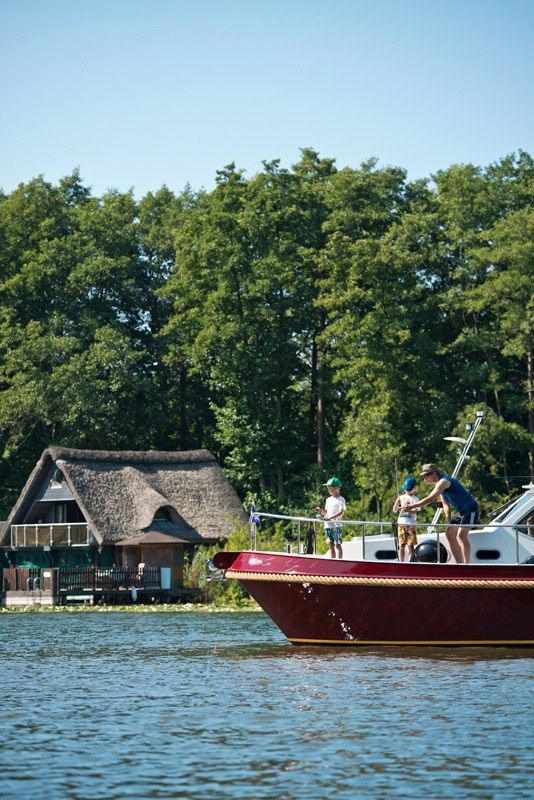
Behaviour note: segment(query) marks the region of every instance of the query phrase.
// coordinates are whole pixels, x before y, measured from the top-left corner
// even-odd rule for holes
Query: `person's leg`
[[[460,529],[456,526],[452,526],[447,528],[446,533],[446,537],[449,544],[452,555],[456,562],[457,563],[463,563],[463,554],[458,541],[458,533]]]
[[[415,555],[415,548],[417,544],[417,538],[416,527],[412,526],[410,529],[408,539],[407,537],[408,553],[408,561],[412,561]]]
[[[398,532],[399,554],[399,561],[403,563],[405,556],[406,534],[406,528],[403,526],[399,526]]]
[[[336,558],[335,545],[333,541],[331,540],[329,540],[330,557],[332,558]]]
[[[463,563],[469,564],[470,560],[470,554],[471,550],[469,541],[468,536],[470,528],[468,527],[462,527],[458,529],[458,537],[459,547],[462,553]]]
[[[471,548],[468,536],[472,526],[477,524],[478,520],[478,506],[475,506],[475,508],[463,515],[460,520],[461,524],[458,529],[458,537],[459,545],[461,549],[464,563],[470,563]]]
[[[343,552],[341,543],[336,543],[336,546],[337,558],[342,559],[343,557]]]

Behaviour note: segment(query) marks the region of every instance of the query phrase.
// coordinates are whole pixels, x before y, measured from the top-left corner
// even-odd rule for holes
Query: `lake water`
[[[534,650],[419,648],[352,649],[293,647],[263,613],[72,613],[0,614],[1,704],[0,795],[4,798],[88,799],[139,798],[263,798],[290,799],[473,798],[478,800],[534,798],[534,716],[532,705]]]

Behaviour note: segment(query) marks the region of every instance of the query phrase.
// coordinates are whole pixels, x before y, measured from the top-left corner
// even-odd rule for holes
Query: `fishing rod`
[[[397,560],[400,560],[399,549],[398,528],[398,524],[396,520],[392,522],[393,534],[397,556]],[[394,460],[395,468],[395,480],[397,497],[398,499],[400,495],[400,491],[398,475],[397,459],[396,456]]]

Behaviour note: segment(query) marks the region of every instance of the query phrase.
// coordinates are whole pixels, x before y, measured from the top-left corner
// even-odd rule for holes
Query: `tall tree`
[[[480,337],[483,341],[485,349],[499,368],[499,383],[506,388],[505,400],[507,416],[510,421],[525,421],[530,435],[528,458],[530,479],[534,481],[534,208],[526,208],[509,214],[497,222],[487,234],[489,244],[475,252],[475,261],[486,269],[485,281],[472,289],[466,297],[466,308],[479,319]],[[499,403],[499,415],[504,412]]]

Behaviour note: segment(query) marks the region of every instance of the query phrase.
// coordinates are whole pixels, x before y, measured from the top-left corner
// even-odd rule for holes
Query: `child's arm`
[[[329,517],[324,517],[325,521],[334,520],[343,516],[344,510],[345,509],[343,509],[335,514],[334,514]]]

